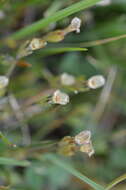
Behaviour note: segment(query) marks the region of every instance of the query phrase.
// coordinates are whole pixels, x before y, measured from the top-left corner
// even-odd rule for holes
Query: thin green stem
[[[119,177],[114,180],[109,184],[108,185],[105,189],[105,190],[109,190],[119,183],[124,180],[126,180],[126,174],[123,175]]]

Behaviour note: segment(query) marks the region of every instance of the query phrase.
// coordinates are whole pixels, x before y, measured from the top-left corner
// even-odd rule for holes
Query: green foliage
[[[66,0],[62,1],[58,0],[0,0],[0,76],[3,75],[9,78],[9,85],[5,88],[0,88],[0,189],[21,190],[60,190],[64,189],[81,190],[126,190],[126,160],[125,162],[126,154],[126,106],[125,95],[126,89],[125,85],[126,79],[125,65],[126,59],[126,18],[125,14],[126,10],[126,4],[125,0],[111,0],[111,4],[103,6],[97,4],[101,0]],[[89,158],[85,153],[78,151],[71,157],[59,156],[57,152],[58,148],[58,142],[65,136],[73,136],[84,130],[90,130],[92,134],[92,142],[95,152],[93,156]],[[54,39],[47,43],[45,47],[36,49],[30,54],[19,59],[17,56],[18,51],[28,41],[28,45],[33,38],[43,40],[46,35],[53,31],[58,30],[62,31],[68,27],[74,17],[80,18],[82,22],[79,35],[72,31],[66,36],[57,36],[62,38]],[[88,79],[95,75],[103,75],[107,81],[105,87],[98,89],[91,89],[87,88]],[[65,105],[51,104],[53,92],[58,89],[70,96],[70,102]],[[61,77],[64,72],[73,76],[76,82],[73,86],[62,85]],[[27,53],[25,50],[29,50],[27,45],[23,53]]]

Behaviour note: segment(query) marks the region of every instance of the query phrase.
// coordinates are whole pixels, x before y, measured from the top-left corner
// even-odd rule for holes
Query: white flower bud
[[[101,75],[98,75],[94,76],[88,79],[87,84],[89,88],[94,89],[102,87],[105,83],[105,78]]]
[[[60,90],[56,90],[53,95],[52,98],[52,103],[56,104],[65,105],[68,103],[69,103],[69,96],[65,93],[61,92]]]
[[[79,134],[75,136],[75,140],[76,144],[81,145],[87,143],[91,142],[90,141],[91,136],[91,132],[88,130],[86,130],[79,133]]]
[[[32,39],[29,45],[29,49],[31,50],[35,50],[39,49],[43,47],[48,43],[38,38],[33,38],[35,39]]]
[[[97,5],[104,6],[106,6],[110,4],[111,2],[111,0],[103,0],[99,2],[98,1]]]
[[[75,77],[66,73],[63,73],[61,76],[60,81],[61,79],[61,84],[63,85],[67,85],[67,86],[75,84]]]
[[[8,85],[9,81],[9,79],[5,76],[0,76],[0,89],[4,88]]]
[[[70,25],[72,29],[76,31],[78,34],[80,31],[81,21],[82,20],[77,17],[76,17],[72,19],[71,24],[72,25]]]

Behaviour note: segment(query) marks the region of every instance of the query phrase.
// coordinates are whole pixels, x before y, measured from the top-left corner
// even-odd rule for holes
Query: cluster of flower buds
[[[9,79],[5,76],[0,76],[0,89],[1,89],[5,88],[8,84],[9,83]]]
[[[59,91],[61,90],[57,90],[53,93],[50,103],[55,104],[65,105],[69,103],[69,95],[66,94],[66,93]]]
[[[105,78],[101,75],[95,75],[97,76],[93,76],[87,80],[87,86],[92,89],[96,89],[101,87],[104,86],[105,82]]]
[[[87,153],[90,158],[94,153],[94,149],[92,145],[91,138],[91,132],[87,130],[83,131],[78,134],[74,137],[68,136],[64,137],[59,143],[59,147],[58,151],[59,153],[64,155],[67,156],[73,156],[76,152],[80,151],[81,152]]]
[[[74,76],[67,73],[63,73],[60,77],[61,84],[64,85],[69,86],[74,85],[76,81]]]
[[[88,154],[89,158],[90,157],[94,154],[94,151],[91,140],[91,132],[88,130],[86,130],[79,133],[79,134],[75,136],[75,140],[76,144],[80,146],[80,151]]]
[[[30,42],[29,40],[25,42],[19,50],[17,57],[17,58],[21,58],[25,56],[27,56],[33,53],[34,50],[39,50],[37,49],[44,48],[47,44],[47,42],[59,42],[63,40],[65,36],[66,35],[71,32],[76,31],[77,33],[80,32],[81,20],[79,18],[75,17],[76,18],[73,18],[69,26],[62,30],[58,30],[51,32],[50,32],[46,35],[41,38],[33,38]]]

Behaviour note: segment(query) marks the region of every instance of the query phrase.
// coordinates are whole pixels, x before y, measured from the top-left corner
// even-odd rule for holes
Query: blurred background
[[[79,153],[67,159],[81,172],[95,181],[104,185],[126,172],[126,84],[126,38],[103,44],[103,39],[110,38],[126,34],[126,0],[115,0],[107,1],[100,3],[85,11],[81,11],[58,22],[54,23],[36,33],[31,37],[40,37],[47,33],[56,29],[63,29],[68,25],[73,17],[79,17],[82,21],[81,32],[77,34],[73,32],[66,36],[64,40],[58,43],[49,43],[46,48],[35,51],[32,55],[25,57],[19,61],[10,76],[10,82],[7,88],[0,90],[0,130],[8,140],[14,144],[23,146],[24,144],[35,143],[50,140],[60,140],[65,136],[74,136],[80,132],[87,129],[92,131],[92,138],[95,154],[90,158],[83,153]],[[16,190],[61,190],[68,189],[88,190],[92,189],[84,183],[53,164],[46,162],[40,162],[37,158],[45,152],[51,152],[53,148],[37,149],[30,152],[28,148],[15,151],[11,151],[1,139],[0,144],[0,155],[4,157],[10,157],[18,159],[28,159],[32,162],[32,166],[24,168],[20,167],[4,166],[0,165],[0,185],[4,185]],[[77,0],[66,0],[62,1],[58,0],[3,0],[0,4],[0,75],[6,75],[13,66],[14,58],[18,48],[28,37],[18,41],[8,40],[4,41],[4,39],[21,28],[25,27],[42,18],[50,16],[57,11],[79,1]],[[55,88],[55,81],[63,72],[71,74],[76,78],[81,77],[87,79],[92,76],[98,74],[103,75],[106,79],[106,85],[102,88],[85,92],[81,92],[77,94],[68,91],[70,98],[70,103],[65,106],[55,106],[43,105],[41,99],[50,89]],[[67,47],[87,47],[88,51],[58,51],[59,48]],[[122,183],[113,188],[116,190],[126,190],[126,184]],[[99,45],[95,42],[100,39]]]

